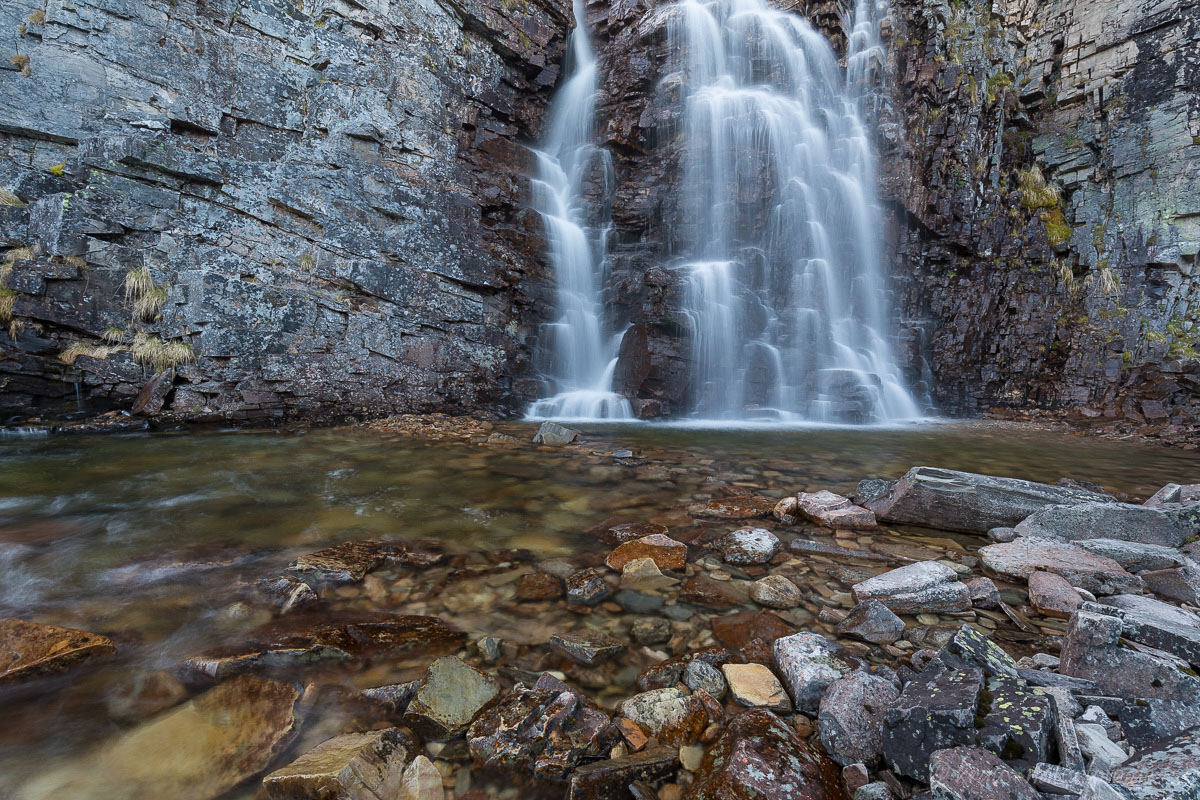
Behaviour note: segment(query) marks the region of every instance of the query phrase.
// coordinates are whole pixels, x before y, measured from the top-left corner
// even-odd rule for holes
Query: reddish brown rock
[[[86,632],[53,625],[46,625],[13,618],[0,619],[0,684],[24,682],[44,675],[63,671],[84,660],[98,656],[116,654],[116,648],[109,638]]]
[[[610,568],[619,571],[631,561],[648,557],[661,569],[680,570],[686,566],[687,549],[686,545],[662,534],[653,534],[621,545],[608,555],[605,562]]]
[[[777,501],[768,498],[748,497],[728,497],[711,501],[704,505],[692,507],[689,511],[694,516],[707,517],[730,520],[742,520],[760,518],[771,516]]]
[[[720,617],[714,617],[711,624],[714,636],[719,643],[732,650],[739,651],[747,660],[770,663],[772,658],[772,645],[775,640],[794,634],[798,629],[774,613],[767,611],[744,611]]]
[[[654,523],[629,523],[612,526],[600,532],[598,537],[601,542],[613,547],[651,535],[666,535],[670,532],[666,526]]]
[[[749,603],[748,587],[743,584],[730,581],[717,581],[704,574],[699,574],[685,582],[680,591],[680,600],[716,609],[726,609]]]
[[[1035,609],[1044,615],[1066,619],[1076,610],[1083,601],[1082,597],[1064,577],[1053,573],[1037,571],[1030,574],[1028,588],[1030,603]]]
[[[519,580],[516,590],[516,599],[526,601],[533,601],[552,600],[563,596],[565,590],[563,582],[559,577],[540,571],[527,574]]]
[[[801,516],[814,523],[828,527],[843,529],[871,529],[877,527],[875,514],[867,509],[854,505],[848,498],[823,490],[814,493],[800,492],[797,496],[797,508]]]
[[[681,681],[686,667],[694,661],[699,661],[718,668],[732,659],[733,654],[723,647],[709,646],[693,652],[671,658],[658,664],[647,667],[637,678],[637,686],[643,691],[673,686]]]

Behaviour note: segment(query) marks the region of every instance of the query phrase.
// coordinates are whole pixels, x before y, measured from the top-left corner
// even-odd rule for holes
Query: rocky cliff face
[[[447,0],[424,3],[402,0],[13,0],[0,7],[0,37],[7,49],[0,70],[0,239],[8,247],[0,299],[0,408],[57,410],[82,398],[93,408],[130,405],[145,385],[140,402],[193,418],[214,415],[237,418],[432,409],[461,410],[505,404],[529,356],[528,335],[550,302],[538,219],[528,208],[529,155],[521,143],[536,137],[546,100],[556,82],[570,20],[569,4],[556,0]]]

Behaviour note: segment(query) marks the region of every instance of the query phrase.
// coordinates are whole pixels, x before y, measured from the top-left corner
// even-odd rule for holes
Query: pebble
[[[792,581],[780,575],[769,575],[753,583],[750,589],[750,597],[758,603],[771,608],[782,609],[792,608],[800,604],[802,597],[800,590]]]

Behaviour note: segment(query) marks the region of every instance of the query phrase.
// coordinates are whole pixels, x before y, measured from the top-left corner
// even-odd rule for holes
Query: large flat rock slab
[[[870,600],[877,600],[895,613],[949,612],[964,611],[972,606],[969,588],[958,580],[958,575],[951,567],[936,561],[927,561],[908,565],[873,577],[854,585],[853,592],[857,604]]]
[[[1113,770],[1113,781],[1129,789],[1138,800],[1193,800],[1200,797],[1200,729],[1194,729],[1176,738],[1164,747],[1140,754],[1132,760]]]
[[[985,567],[1007,577],[1027,581],[1033,573],[1039,571],[1053,573],[1064,577],[1072,586],[1082,588],[1097,594],[1139,593],[1143,587],[1142,579],[1128,572],[1112,559],[1091,553],[1071,545],[1044,539],[1020,538],[1014,541],[989,545],[980,549],[979,555]]]
[[[1088,502],[1116,502],[1105,495],[1063,486],[921,466],[913,468],[878,496],[864,504],[881,521],[982,534],[995,527],[1014,527],[1031,514],[1049,506]]]
[[[87,659],[116,653],[116,648],[111,640],[106,637],[74,629],[31,622],[14,618],[0,619],[0,685],[24,682],[49,674],[61,672]]]
[[[377,800],[381,798],[399,796],[406,762],[416,748],[412,739],[399,728],[346,734],[327,740],[301,756],[294,762],[269,774],[262,783],[270,800],[293,800],[297,798],[328,798],[332,800]]]
[[[1015,526],[1018,537],[1034,537],[1064,541],[1087,539],[1108,539],[1176,548],[1200,532],[1200,504],[1175,507],[1153,507],[1142,505],[1099,501],[1047,507],[1034,513]]]

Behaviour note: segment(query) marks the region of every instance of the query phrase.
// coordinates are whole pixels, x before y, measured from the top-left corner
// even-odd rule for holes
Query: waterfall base
[[[627,421],[635,419],[628,398],[612,392],[600,390],[576,390],[562,393],[552,397],[535,401],[529,408],[526,418],[530,420],[590,420]]]

